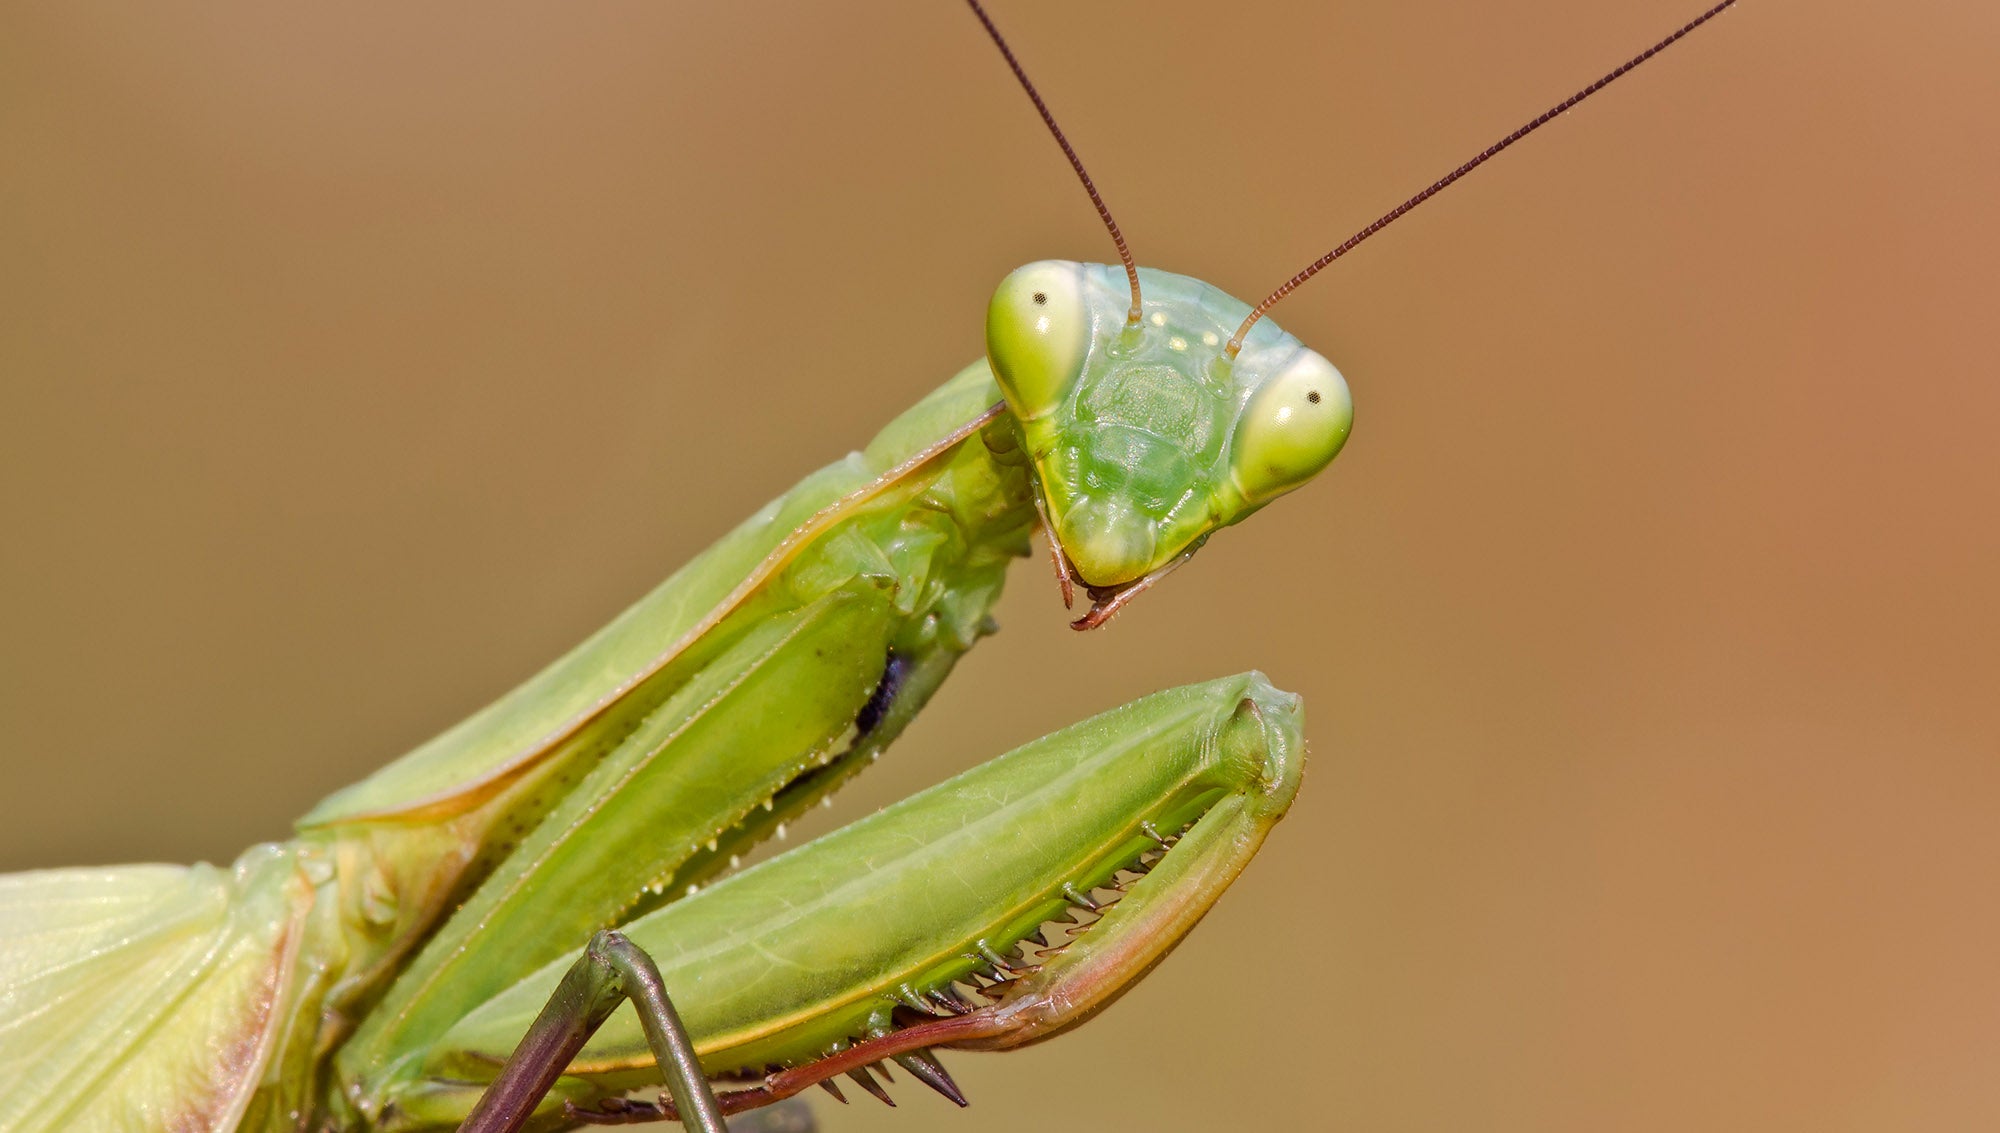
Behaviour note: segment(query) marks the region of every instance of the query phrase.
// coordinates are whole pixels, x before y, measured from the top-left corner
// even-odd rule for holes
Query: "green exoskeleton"
[[[713,1132],[723,1111],[761,1105],[842,1074],[874,1093],[869,1067],[891,1060],[950,1097],[958,1094],[932,1049],[1006,1049],[1052,1036],[1093,1016],[1168,953],[1244,867],[1298,789],[1303,749],[1299,703],[1253,673],[1155,694],[1037,741],[811,844],[737,873],[742,856],[879,756],[985,633],[1008,566],[1046,531],[1060,584],[1089,594],[1079,629],[1098,625],[1228,527],[1309,480],[1338,454],[1353,424],[1348,386],[1333,365],[1262,316],[1298,282],[1494,153],[1658,50],[1662,43],[1503,141],[1348,241],[1254,308],[1189,277],[1134,267],[1114,224],[1122,267],[1041,261],[1009,274],[988,306],[985,354],[893,421],[863,450],[804,478],[563,658],[464,722],[315,807],[289,842],[253,847],[231,866],[50,870],[0,880],[0,1130],[492,1130],[677,1116]]]

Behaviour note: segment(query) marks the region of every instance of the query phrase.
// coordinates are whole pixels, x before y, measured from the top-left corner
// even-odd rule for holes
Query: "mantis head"
[[[1336,456],[1351,429],[1352,405],[1344,379],[1330,363],[1264,318],[1273,306],[1319,271],[1454,182],[1734,5],[1723,0],[1657,43],[1529,121],[1361,229],[1278,287],[1253,308],[1188,277],[1137,268],[1124,236],[1075,150],[979,0],[967,1],[1081,181],[1119,253],[1122,269],[1060,261],[1033,262],[1005,278],[988,309],[988,359],[1028,449],[1066,602],[1072,580],[1084,583],[1093,609],[1073,627],[1091,629],[1192,554],[1214,529],[1234,523],[1313,476]]]
[[[1001,283],[987,311],[987,356],[1033,464],[1052,544],[1067,575],[1087,587],[1101,609],[1178,565],[1216,529],[1232,524],[1313,477],[1339,453],[1352,427],[1352,400],[1345,380],[1332,364],[1266,319],[1255,323],[1236,351],[1230,348],[1251,307],[1195,278],[1140,268],[1144,299],[1134,307],[1122,268],[1044,260],[1015,270]]]

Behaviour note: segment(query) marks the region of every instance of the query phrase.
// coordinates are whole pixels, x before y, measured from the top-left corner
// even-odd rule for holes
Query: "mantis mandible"
[[[1238,873],[1297,790],[1300,722],[1295,701],[1252,674],[1158,694],[1035,743],[823,841],[715,884],[751,846],[873,761],[984,632],[1006,568],[1043,529],[1059,585],[1088,599],[1077,628],[1097,628],[1227,527],[1316,476],[1347,440],[1352,406],[1340,372],[1263,316],[1306,278],[1490,157],[1727,7],[1724,3],[1477,156],[1355,235],[1251,308],[1187,277],[1137,268],[1107,207],[996,31],[993,37],[1071,160],[1120,250],[1120,266],[1031,263],[1003,281],[988,311],[986,354],[896,420],[865,450],[808,477],[566,657],[471,719],[315,808],[291,843],[253,848],[229,871],[156,867],[21,874],[0,883],[10,964],[4,1062],[27,1087],[0,1103],[5,1128],[516,1128],[525,1123],[663,1116],[670,1107],[625,1097],[667,1080],[676,1112],[713,1133],[721,1109],[770,1101],[840,1073],[871,1086],[868,1067],[891,1058],[946,1095],[957,1095],[932,1047],[1002,1048],[1050,1036],[1088,1018],[1159,961]],[[718,1104],[705,1076],[745,1076]],[[628,995],[642,1010],[609,1016]]]

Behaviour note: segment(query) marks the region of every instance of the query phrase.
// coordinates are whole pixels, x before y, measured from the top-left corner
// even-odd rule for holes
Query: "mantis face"
[[[1045,260],[1017,269],[1001,283],[987,311],[988,359],[1031,458],[1056,553],[1100,603],[1141,587],[1191,554],[1214,530],[1234,523],[1315,475],[1340,451],[1352,427],[1352,401],[1343,376],[1323,357],[1265,319],[1255,325],[1233,359],[1225,348],[1250,309],[1248,305],[1191,277],[1141,268],[1143,300],[1139,322],[1129,322],[1130,296],[1123,268]]]

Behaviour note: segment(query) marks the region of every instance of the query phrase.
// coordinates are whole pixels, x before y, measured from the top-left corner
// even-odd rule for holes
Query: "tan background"
[[[1360,405],[1357,436],[1330,476],[1212,546],[1103,635],[1072,637],[1038,563],[1017,574],[1000,637],[982,648],[899,752],[838,809],[849,816],[1035,734],[1156,687],[1255,665],[1308,698],[1314,763],[1302,801],[1235,894],[1147,987],[1074,1037],[1016,1056],[953,1061],[976,1106],[962,1117],[927,1095],[837,1116],[831,1129],[1000,1130],[1045,1117],[1098,1130],[1950,1130],[2000,1124],[2000,600],[2000,389],[1994,381],[2000,10],[1990,5],[1751,2],[1378,239],[1280,308],[1281,321],[1346,369]],[[967,14],[951,5],[141,5],[14,1],[0,12],[0,865],[229,857],[326,793],[459,717],[562,650],[767,496],[850,446],[978,351],[984,295],[1018,261],[1109,254],[1070,176]],[[1143,259],[1253,295],[1455,162],[1691,14],[1687,2],[1060,4],[1002,0],[998,15],[1091,162]]]

